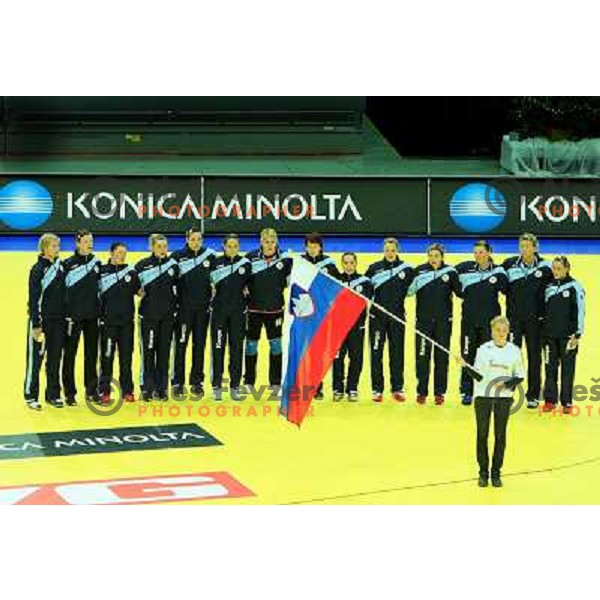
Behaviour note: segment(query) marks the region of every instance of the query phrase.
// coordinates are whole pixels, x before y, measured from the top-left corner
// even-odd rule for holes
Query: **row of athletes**
[[[259,248],[242,257],[238,235],[225,236],[221,255],[204,246],[200,230],[187,230],[185,248],[169,254],[166,236],[150,235],[150,255],[133,266],[126,264],[127,247],[120,241],[111,246],[109,262],[103,265],[93,253],[93,236],[87,229],[77,232],[75,253],[64,261],[59,260],[60,239],[49,233],[40,238],[38,259],[30,272],[25,397],[28,407],[39,410],[39,370],[46,355],[46,402],[62,408],[60,379],[61,363],[63,391],[67,405],[76,405],[75,362],[80,339],[83,333],[85,394],[89,400],[109,403],[115,351],[119,350],[119,382],[126,401],[134,401],[131,367],[134,342],[135,295],[142,296],[138,310],[141,363],[141,399],[168,399],[170,353],[172,349],[171,395],[185,392],[186,350],[192,338],[192,363],[188,381],[192,395],[203,396],[205,346],[210,323],[212,354],[212,384],[214,396],[220,397],[223,385],[225,347],[229,347],[229,381],[232,397],[241,394],[242,367],[246,386],[256,384],[259,339],[264,326],[269,344],[269,384],[275,388],[281,384],[284,293],[292,267],[292,255],[279,249],[277,234],[272,228],[261,231]],[[384,346],[388,344],[391,393],[395,401],[404,402],[404,326],[376,308],[375,303],[405,320],[405,297],[416,295],[417,329],[447,348],[451,342],[453,294],[462,299],[461,356],[471,365],[478,347],[490,339],[490,321],[500,313],[499,294],[506,294],[512,341],[519,346],[526,341],[528,357],[528,407],[537,407],[541,393],[541,359],[544,352],[546,369],[543,397],[549,410],[560,400],[567,408],[571,404],[576,357],[584,319],[584,290],[571,276],[569,260],[562,255],[549,262],[539,256],[536,236],[524,233],[519,240],[520,254],[497,266],[492,260],[492,248],[485,240],[474,244],[474,259],[452,267],[444,262],[444,247],[434,243],[427,249],[427,262],[414,268],[399,258],[399,242],[394,238],[384,239],[382,259],[370,265],[364,274],[358,273],[355,253],[343,253],[340,271],[324,252],[323,239],[318,233],[306,236],[304,258],[375,302],[350,332],[333,366],[333,398],[356,400],[362,367],[366,322],[368,317],[373,401],[382,402],[384,389]],[[433,357],[435,403],[443,404],[447,388],[448,355],[437,349],[417,334],[416,341],[417,402],[426,402]],[[460,386],[463,405],[472,404],[473,382],[464,368]],[[100,347],[100,377],[96,373]],[[322,397],[322,385],[315,396]]]

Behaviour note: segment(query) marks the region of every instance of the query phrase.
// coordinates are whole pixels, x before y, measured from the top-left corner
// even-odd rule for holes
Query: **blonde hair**
[[[519,242],[526,241],[530,241],[536,250],[538,249],[538,240],[536,236],[534,234],[530,233],[523,233],[519,238]]]
[[[38,245],[38,250],[40,254],[43,254],[52,241],[60,242],[60,238],[54,234],[50,233],[45,233],[39,238]]]
[[[504,325],[508,328],[510,329],[510,322],[508,318],[504,316],[500,315],[498,315],[491,320],[490,325],[492,329],[496,326],[499,325]]]
[[[260,233],[260,237],[261,241],[271,237],[273,237],[277,243],[278,239],[278,235],[275,229],[271,228],[264,228]]]
[[[388,237],[384,239],[384,246],[388,244],[394,244],[396,247],[396,249],[399,249],[399,242],[396,238],[392,237]]]
[[[151,250],[157,242],[162,241],[167,241],[167,237],[162,234],[158,233],[154,233],[149,236],[149,240],[150,248]]]

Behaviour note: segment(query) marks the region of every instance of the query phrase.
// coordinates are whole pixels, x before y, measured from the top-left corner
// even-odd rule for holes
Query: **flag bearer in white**
[[[486,487],[490,476],[488,446],[488,438],[492,412],[494,417],[494,448],[491,469],[492,486],[502,488],[501,472],[506,444],[506,431],[515,389],[524,379],[524,369],[520,349],[514,344],[508,341],[509,320],[502,316],[498,316],[491,320],[492,340],[483,344],[478,348],[474,367],[483,377],[475,383],[475,411],[477,427],[477,458],[479,466],[479,487]]]

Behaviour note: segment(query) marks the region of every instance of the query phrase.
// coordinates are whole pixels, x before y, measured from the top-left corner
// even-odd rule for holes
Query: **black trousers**
[[[492,413],[494,417],[494,446],[491,471],[492,477],[499,477],[503,464],[506,445],[506,432],[511,406],[513,402],[513,398],[477,397],[475,401],[475,412],[477,428],[477,436],[476,449],[480,475],[488,477],[489,472],[488,438]]]
[[[99,392],[110,394],[114,360],[117,348],[119,353],[119,384],[123,395],[133,394],[132,362],[134,338],[134,320],[118,325],[100,324],[100,377]]]
[[[172,378],[171,385],[185,385],[186,354],[190,335],[192,338],[192,362],[189,377],[189,383],[193,386],[202,386],[204,382],[204,362],[206,341],[210,319],[210,313],[208,307],[204,309],[191,310],[187,309],[181,310],[176,319],[173,340],[174,354]]]
[[[543,342],[543,347],[545,366],[545,378],[543,394],[544,400],[556,404],[559,398],[563,406],[572,404],[573,385],[574,381],[578,348],[567,351],[568,338],[545,338]],[[559,391],[558,374],[560,366],[560,393]]]
[[[140,316],[139,321],[139,331],[141,338],[140,348],[141,352],[141,390],[146,395],[156,394],[166,395],[168,388],[169,360],[174,324],[174,320],[171,316],[158,319],[150,319]]]
[[[64,344],[65,324],[64,319],[44,320],[42,328],[45,338],[44,343],[38,343],[31,337],[32,329],[32,321],[28,320],[27,334],[26,371],[24,386],[24,396],[26,401],[37,401],[39,397],[39,375],[43,359],[46,358],[46,383],[45,400],[53,400],[61,398],[61,391],[59,373]]]
[[[65,396],[74,398],[77,394],[75,375],[75,367],[80,337],[83,333],[84,345],[84,383],[86,396],[92,396],[96,394],[98,383],[98,374],[97,369],[99,337],[99,327],[97,319],[75,320],[66,318],[66,332],[62,370],[62,380]]]
[[[461,352],[462,356],[469,364],[473,365],[478,347],[491,339],[491,331],[489,325],[483,326],[471,324],[463,320],[461,323]],[[470,396],[473,396],[473,380],[466,369],[462,369],[460,383],[460,393]]]
[[[258,346],[263,326],[265,329],[270,348],[269,365],[269,383],[272,387],[281,385],[282,369],[282,341],[283,311],[275,313],[264,313],[248,312],[247,317],[244,382],[248,385],[254,385],[256,380],[258,353]]]
[[[365,324],[354,326],[349,333],[333,363],[333,376],[332,385],[334,393],[342,393],[357,392],[359,381],[362,372],[364,351]],[[346,382],[345,379],[345,358],[348,357],[349,361]]]
[[[541,389],[541,367],[542,345],[542,322],[538,319],[533,319],[523,322],[516,319],[511,319],[511,325],[510,340],[520,348],[525,339],[528,363],[527,377],[528,387],[526,397],[529,399],[539,400]]]
[[[238,388],[241,382],[243,357],[243,347],[246,325],[246,313],[242,310],[231,312],[213,311],[211,322],[212,366],[212,388],[223,388],[224,359],[226,346],[229,346],[229,373],[230,377],[229,388]]]
[[[432,350],[432,344],[417,334],[416,339],[416,354],[417,394],[427,396],[429,387],[430,370]],[[452,328],[452,320],[450,318],[425,321],[417,321],[417,329],[447,348],[450,344]],[[434,395],[444,395],[447,390],[449,355],[436,347],[433,353],[434,357]]]
[[[403,325],[374,309],[369,318],[369,330],[371,361],[371,374],[372,392],[377,393],[383,393],[384,389],[383,360],[383,352],[387,339],[389,347],[389,367],[391,388],[392,392],[403,391],[404,381],[404,356],[405,330]]]

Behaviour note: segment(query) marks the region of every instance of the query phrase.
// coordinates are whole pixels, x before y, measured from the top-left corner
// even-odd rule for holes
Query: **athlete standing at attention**
[[[479,468],[479,487],[487,487],[490,475],[493,487],[502,487],[501,472],[503,464],[506,445],[506,432],[515,389],[524,380],[524,371],[520,349],[508,340],[510,323],[506,317],[498,316],[492,320],[490,325],[492,340],[481,345],[477,350],[474,366],[478,374],[475,390],[475,413],[477,429],[476,451]],[[494,422],[494,446],[490,472],[488,442],[489,431],[492,414]],[[463,371],[473,374],[465,368],[463,358]]]
[[[543,350],[545,362],[545,378],[543,396],[545,401],[544,411],[553,411],[559,399],[565,413],[572,409],[573,384],[575,375],[576,361],[580,340],[584,331],[585,309],[585,294],[583,286],[570,275],[571,264],[566,256],[558,256],[552,261],[553,280],[545,290],[545,307],[543,325]],[[558,376],[560,366],[560,391]]]
[[[250,261],[251,275],[248,285],[249,294],[245,352],[245,365],[244,384],[255,386],[256,379],[259,339],[264,325],[270,349],[269,364],[269,383],[272,389],[277,391],[281,384],[282,370],[282,329],[284,314],[284,293],[292,267],[292,259],[289,253],[281,252],[278,246],[278,236],[274,229],[262,229],[260,236],[260,248],[247,254],[246,258]]]
[[[527,350],[528,367],[527,372],[527,407],[533,409],[538,407],[541,388],[542,321],[544,312],[544,290],[553,278],[551,263],[538,255],[538,240],[533,234],[525,233],[519,237],[520,256],[511,257],[504,261],[503,266],[508,278],[507,303],[507,316],[511,324],[510,339],[519,349],[525,339]]]
[[[456,269],[444,263],[444,249],[441,244],[433,243],[427,250],[427,262],[415,268],[415,277],[408,291],[409,296],[416,295],[416,328],[446,348],[450,347],[453,311],[453,294],[460,294],[460,285]],[[424,404],[427,399],[429,385],[432,344],[417,333],[416,343],[417,403]],[[434,352],[434,393],[436,405],[442,405],[445,400],[448,376],[448,354],[436,348]]]
[[[350,402],[358,401],[358,385],[363,365],[365,329],[366,325],[366,311],[365,309],[348,334],[333,363],[333,401],[341,401],[346,393]],[[345,252],[342,256],[342,271],[339,276],[339,280],[351,289],[365,297],[371,298],[373,293],[373,287],[369,278],[357,272],[357,258],[354,252]],[[347,379],[344,375],[344,364],[346,355],[349,360]]]
[[[99,292],[100,296],[100,379],[99,388],[101,404],[109,404],[114,360],[117,347],[119,352],[119,384],[125,401],[131,402],[135,401],[132,371],[132,362],[134,342],[135,295],[139,293],[141,286],[139,277],[133,266],[126,265],[127,249],[123,242],[116,242],[111,245],[109,262],[100,268]]]
[[[505,270],[500,266],[496,266],[492,259],[492,249],[489,243],[485,241],[479,241],[474,244],[474,260],[461,263],[456,266],[461,286],[460,295],[463,299],[462,308],[461,335],[461,355],[468,364],[472,364],[478,347],[491,339],[490,321],[500,314],[499,293],[506,293],[508,282]],[[460,391],[463,405],[471,405],[473,398],[473,381],[464,367],[461,372]]]
[[[384,389],[383,358],[384,347],[387,339],[389,348],[389,367],[392,396],[398,402],[405,402],[404,383],[404,362],[405,326],[373,306],[369,310],[369,332],[371,355],[371,374],[373,402],[382,402]],[[370,265],[366,273],[374,288],[374,301],[404,320],[405,316],[404,300],[414,277],[414,270],[409,264],[401,260],[398,255],[399,244],[396,238],[385,238],[384,243],[384,258]]]
[[[223,254],[216,259],[211,276],[211,281],[214,288],[214,294],[212,302],[211,332],[212,352],[212,386],[215,400],[222,400],[225,349],[229,345],[229,384],[231,397],[236,400],[241,399],[241,383],[247,307],[247,288],[251,275],[250,261],[239,254],[240,246],[239,236],[235,234],[228,234],[223,241]]]
[[[177,261],[179,268],[178,290],[179,294],[179,307],[173,337],[174,352],[172,378],[172,392],[175,397],[184,393],[186,354],[189,340],[192,335],[192,363],[189,378],[191,394],[201,398],[204,394],[204,366],[206,341],[210,318],[211,283],[210,275],[216,260],[216,252],[202,245],[202,234],[198,228],[191,228],[186,233],[186,245],[182,250],[174,252],[171,256]]]
[[[178,293],[177,284],[179,273],[179,267],[176,260],[168,255],[168,240],[163,234],[151,234],[150,239],[151,255],[139,261],[135,266],[142,288],[142,298],[139,310],[139,323],[141,363],[141,374],[140,381],[142,392],[142,400],[147,401],[154,399],[161,401],[168,401],[168,381],[169,354],[178,304]]]
[[[61,396],[59,373],[64,341],[65,325],[65,278],[63,268],[59,258],[60,242],[58,237],[48,232],[41,236],[38,245],[39,256],[29,273],[27,346],[26,365],[26,376],[24,386],[24,394],[26,405],[33,410],[41,410],[39,399],[39,374],[44,355],[46,359],[46,386],[45,401],[58,409],[64,406]]]
[[[317,233],[310,233],[305,238],[305,253],[301,255],[303,259],[309,261],[323,271],[334,277],[339,275],[338,269],[336,268],[334,259],[324,254],[324,244],[323,237]]]
[[[310,233],[305,238],[305,253],[301,255],[303,259],[307,260],[324,272],[333,277],[338,277],[339,273],[335,265],[334,259],[324,254],[324,244],[322,236],[317,233]],[[323,399],[323,384],[321,383],[318,387],[313,399],[319,400]]]
[[[67,405],[72,406],[77,405],[76,396],[75,366],[80,337],[83,333],[84,340],[84,376],[85,392],[87,401],[98,402],[98,374],[97,370],[99,335],[99,328],[98,324],[99,312],[98,286],[101,261],[93,253],[93,237],[89,230],[83,229],[76,233],[76,249],[73,255],[66,259],[63,264],[66,284],[66,334],[62,370],[63,386]]]

